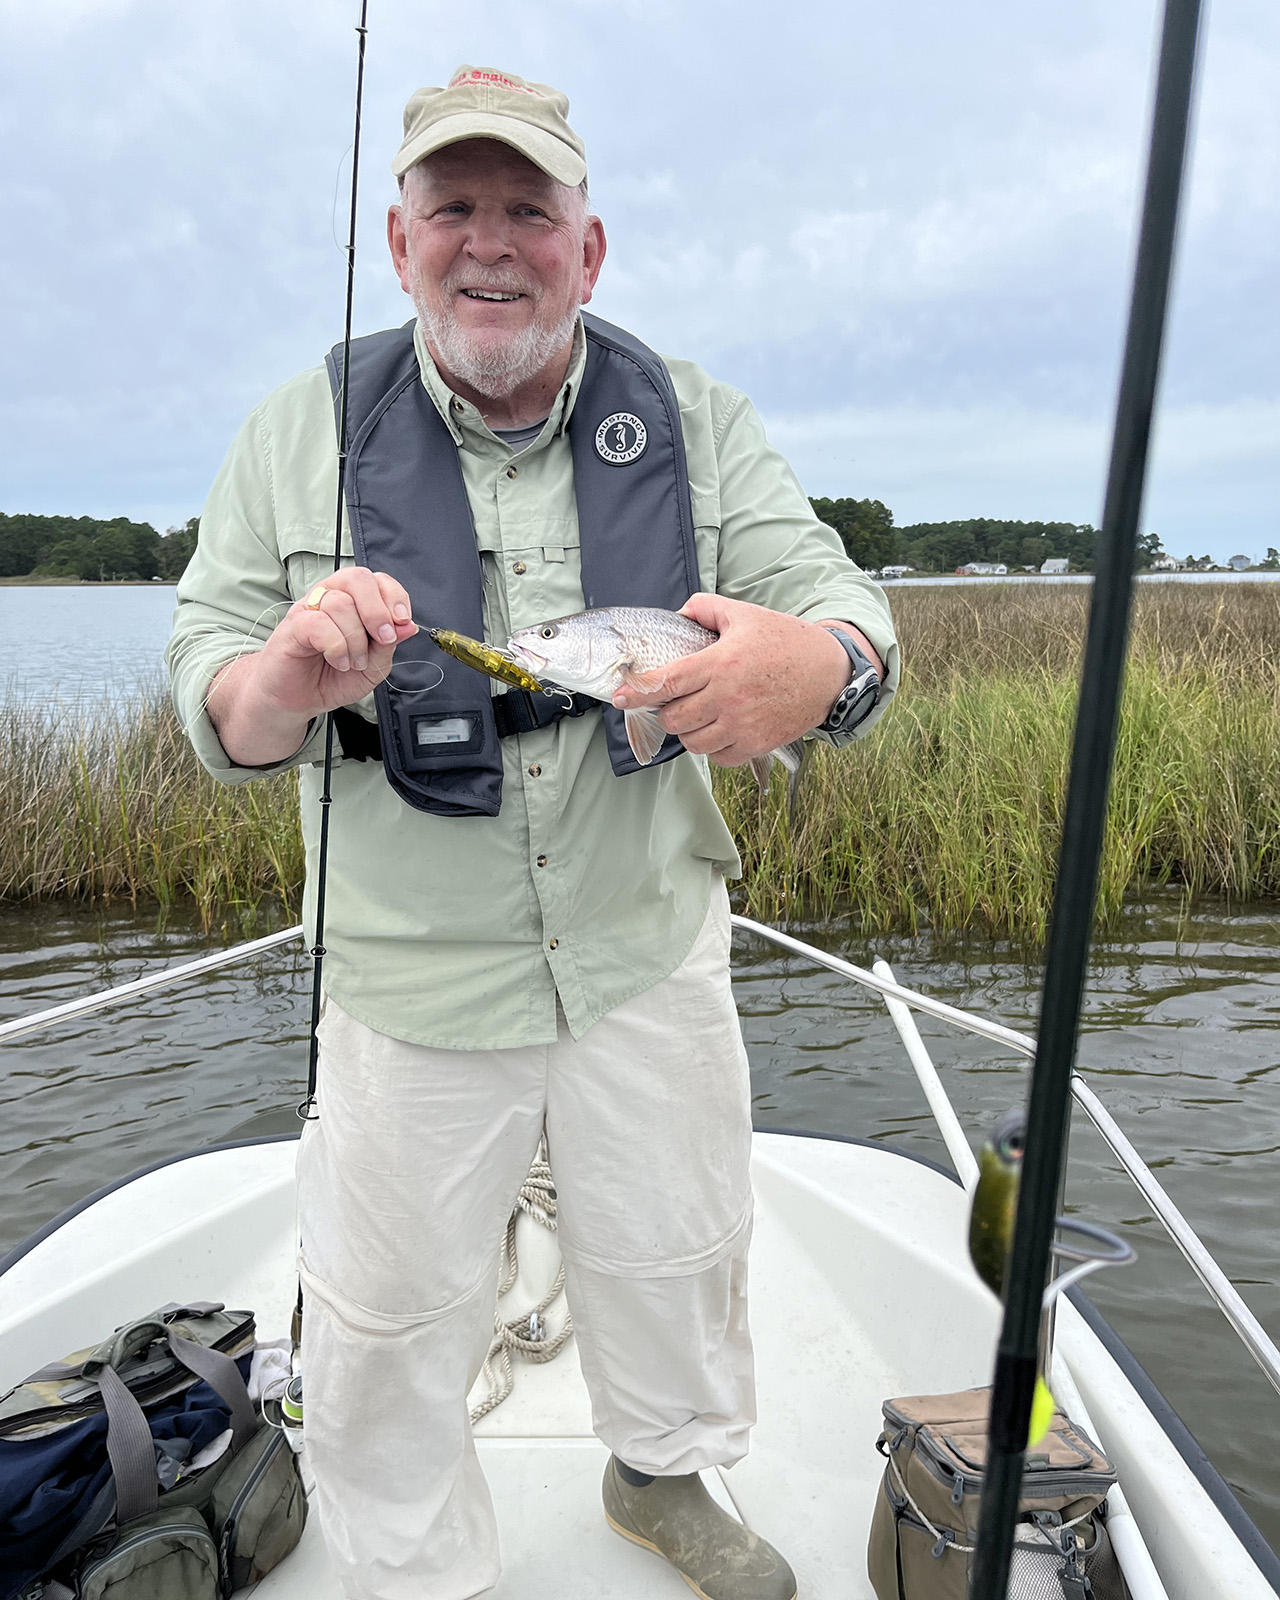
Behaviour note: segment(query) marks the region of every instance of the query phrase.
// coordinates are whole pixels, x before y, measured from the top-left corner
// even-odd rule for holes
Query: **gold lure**
[[[544,686],[530,673],[515,663],[501,649],[450,630],[431,628],[427,632],[432,641],[442,650],[472,668],[510,686],[536,693],[544,692]]]

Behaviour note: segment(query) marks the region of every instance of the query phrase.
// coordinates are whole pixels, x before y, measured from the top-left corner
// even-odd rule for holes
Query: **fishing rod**
[[[1070,1089],[1092,924],[1125,657],[1136,547],[1187,147],[1201,7],[1200,0],[1165,0],[1145,192],[1083,667],[1047,955],[1046,972],[1028,1106],[1027,1131],[1003,1321],[992,1384],[986,1471],[969,1600],[1005,1600],[1036,1376],[1040,1323],[1069,1119]]]
[[[335,575],[341,569],[343,520],[348,437],[348,378],[352,329],[355,274],[357,209],[368,0],[361,0],[360,19],[357,26],[358,46],[347,248],[347,264],[342,371],[338,406],[337,439],[338,443],[333,568]],[[326,722],[317,867],[313,944],[309,952],[313,961],[307,1091],[305,1100],[297,1107],[297,1115],[304,1121],[315,1119],[314,1106],[318,1074],[318,1028],[321,1010],[328,853],[335,723],[332,713],[327,713]]]

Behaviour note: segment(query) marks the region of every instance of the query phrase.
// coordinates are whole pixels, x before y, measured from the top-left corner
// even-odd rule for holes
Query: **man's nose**
[[[466,252],[480,264],[492,265],[504,259],[512,259],[515,253],[507,219],[478,209],[472,215],[465,245]]]

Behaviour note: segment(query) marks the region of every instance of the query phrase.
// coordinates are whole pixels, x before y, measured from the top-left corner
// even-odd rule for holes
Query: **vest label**
[[[642,420],[635,414],[620,412],[607,417],[600,423],[595,435],[595,448],[599,456],[609,464],[620,466],[632,463],[644,453],[647,445],[647,429]]]

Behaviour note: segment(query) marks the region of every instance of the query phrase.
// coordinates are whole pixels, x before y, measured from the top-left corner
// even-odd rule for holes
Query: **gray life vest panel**
[[[382,755],[388,780],[405,801],[421,811],[448,816],[496,816],[501,805],[502,761],[488,678],[442,652],[426,635],[429,625],[483,638],[481,563],[456,444],[421,380],[411,323],[352,341],[348,405],[347,510],[357,564],[397,577],[411,597],[420,633],[398,646],[391,676],[374,690]],[[585,371],[568,427],[580,534],[582,585],[587,607],[626,605],[679,609],[699,585],[690,495],[677,397],[662,359],[625,331],[584,314],[587,344]],[[608,705],[603,710],[610,761],[618,776],[640,770],[626,737],[623,713]],[[597,449],[597,431],[620,414],[628,426],[619,439],[631,450]],[[342,346],[337,344],[326,359],[337,412],[341,403]],[[655,761],[663,762],[683,753],[679,740],[669,735]],[[647,438],[638,453],[631,418],[640,419]]]

